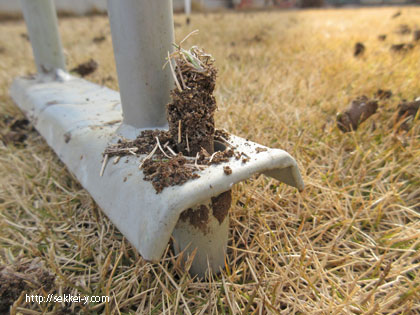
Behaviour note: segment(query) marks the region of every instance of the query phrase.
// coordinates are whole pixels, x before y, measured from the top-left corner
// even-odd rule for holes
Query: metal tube
[[[221,223],[213,214],[212,211],[211,199],[204,203],[206,205],[207,213],[195,214],[185,218],[181,217],[178,221],[172,233],[175,254],[178,254],[184,250],[184,261],[188,260],[189,256],[195,253],[194,259],[189,270],[190,274],[194,276],[205,277],[208,272],[218,273],[225,267],[225,256],[227,247],[229,226],[229,217],[228,212]],[[201,205],[190,209],[190,211],[200,211]],[[205,222],[199,222],[204,216]]]
[[[172,0],[166,0],[153,1],[147,0],[108,0],[108,9],[121,98],[123,110],[124,123],[138,128],[154,128],[167,126],[165,107],[170,100],[170,91],[173,87],[173,79],[171,75],[169,65],[162,69],[168,53],[172,51],[172,44],[174,40]]]
[[[21,0],[22,11],[27,26],[28,32],[32,47],[38,73],[42,73],[49,72],[55,69],[60,69],[65,70],[65,61],[62,49],[61,41],[59,35],[57,23],[57,17],[53,0]]]
[[[184,5],[185,6],[184,10],[187,17],[189,17],[191,13],[191,0],[185,0]]]

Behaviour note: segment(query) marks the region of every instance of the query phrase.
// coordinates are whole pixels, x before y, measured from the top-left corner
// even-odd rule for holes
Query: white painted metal
[[[169,67],[162,68],[168,53],[173,50],[172,44],[174,43],[172,5],[172,0],[161,0],[157,1],[143,0],[108,0],[108,9],[109,15],[121,97],[124,114],[124,123],[137,128],[148,128],[165,127],[167,123],[165,111],[165,106],[170,100],[169,92],[173,87],[173,80]]]
[[[191,0],[185,0],[184,5],[184,10],[187,17],[189,17],[191,13]]]
[[[62,52],[62,48],[57,25],[57,17],[53,0],[21,0],[21,4],[24,17],[27,27],[35,59],[38,73],[53,71],[55,69],[61,69],[65,70],[65,60]]]
[[[133,156],[123,158],[116,166],[109,162],[102,177],[99,176],[102,163],[102,153],[109,143],[118,141],[117,130],[122,117],[121,106],[118,92],[60,72],[50,77],[20,78],[15,80],[11,89],[11,95],[13,99],[69,169],[89,192],[98,204],[117,227],[127,238],[146,260],[157,261],[161,258],[182,211],[200,204],[228,190],[236,183],[246,179],[257,173],[265,173],[301,190],[304,186],[295,161],[287,152],[277,149],[268,149],[264,152],[257,153],[255,148],[264,146],[231,135],[230,144],[246,154],[251,158],[245,164],[233,158],[227,163],[211,166],[199,173],[200,178],[189,181],[183,185],[166,188],[157,195],[150,182],[144,181],[142,172],[138,170],[139,159]],[[231,166],[232,174],[227,176],[222,169],[227,165]],[[201,246],[205,240],[192,240]],[[60,78],[53,82],[52,78]],[[203,246],[206,251],[210,247]]]

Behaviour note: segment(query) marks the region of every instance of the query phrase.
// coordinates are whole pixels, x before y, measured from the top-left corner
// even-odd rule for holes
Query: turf
[[[399,35],[394,32],[402,23],[414,28],[420,19],[420,8],[403,7],[399,17],[391,18],[398,8],[340,9],[274,12],[194,14],[190,25],[185,25],[185,16],[175,15],[177,41],[195,29],[200,29],[199,35],[189,39],[186,45],[200,45],[214,56],[219,71],[215,94],[219,109],[216,115],[216,126],[267,146],[281,148],[291,153],[298,162],[306,187],[303,193],[260,175],[233,188],[227,268],[223,273],[206,282],[191,278],[169,247],[159,265],[145,262],[101,211],[37,133],[29,129],[24,143],[0,145],[0,264],[10,266],[39,257],[48,271],[57,276],[50,293],[58,293],[111,296],[109,303],[52,303],[40,304],[26,302],[23,295],[12,305],[12,311],[24,314],[53,313],[117,314],[150,313],[209,314],[263,313],[302,314],[418,314],[420,310],[420,125],[416,119],[408,131],[400,131],[393,123],[398,104],[404,99],[411,100],[420,96],[420,44],[405,53],[390,52],[390,45],[411,42],[411,35]],[[93,57],[100,66],[86,79],[118,89],[108,21],[103,15],[78,18],[62,18],[59,23],[69,70]],[[8,132],[7,117],[23,118],[9,97],[8,89],[14,77],[35,71],[29,42],[21,34],[26,33],[24,22],[9,20],[0,23],[0,129],[3,134]],[[354,132],[342,133],[336,126],[336,113],[345,109],[352,99],[362,95],[372,97],[379,88],[393,90],[392,99],[379,102],[379,109]],[[365,53],[357,58],[352,55],[356,41],[366,45]],[[387,34],[386,42],[376,39],[380,34]],[[104,41],[92,40],[105,35]]]

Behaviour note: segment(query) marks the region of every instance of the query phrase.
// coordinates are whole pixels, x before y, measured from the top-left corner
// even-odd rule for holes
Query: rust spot
[[[180,220],[185,221],[183,222],[189,221],[190,224],[198,229],[200,229],[205,235],[208,231],[207,224],[208,224],[209,216],[209,211],[208,207],[204,205],[200,205],[197,209],[193,210],[195,209],[190,208],[182,212],[180,216]]]
[[[229,190],[215,197],[211,198],[212,203],[213,215],[218,221],[220,225],[223,222],[227,215],[230,208],[232,199],[231,195],[231,191]]]

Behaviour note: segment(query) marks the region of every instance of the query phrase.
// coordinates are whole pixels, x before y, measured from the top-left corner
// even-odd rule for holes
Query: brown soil
[[[401,124],[400,128],[406,130],[407,130],[411,127],[409,127],[409,122],[416,117],[420,105],[420,101],[415,101],[411,102],[405,102],[398,105],[398,111],[397,122],[401,121],[402,119],[406,120]]]
[[[407,52],[415,47],[414,46],[414,45],[410,43],[403,43],[399,44],[395,44],[390,47],[390,50],[393,52]]]
[[[397,11],[396,13],[391,16],[391,18],[396,18],[400,16],[401,16],[402,12],[401,14],[401,11]]]
[[[383,41],[385,41],[387,37],[387,35],[386,34],[382,34],[378,36],[378,40]]]
[[[83,77],[88,75],[92,73],[97,70],[98,66],[98,64],[94,59],[90,59],[90,60],[84,63],[80,64],[76,67],[72,69],[71,68],[71,72],[75,72]]]
[[[224,166],[224,167],[223,169],[225,174],[227,175],[231,175],[232,173],[232,169],[228,166]]]
[[[6,128],[0,132],[0,139],[5,145],[12,144],[16,145],[23,143],[27,138],[27,133],[35,130],[27,119],[21,119],[5,118],[4,123],[6,124]]]
[[[144,180],[151,181],[153,186],[157,193],[161,192],[165,187],[177,185],[181,185],[191,179],[199,178],[199,175],[194,173],[195,170],[194,165],[188,166],[186,158],[181,155],[175,157],[167,160],[163,160],[159,159],[157,160],[149,159],[144,162],[142,167],[144,174]]]
[[[205,233],[207,232],[207,225],[209,218],[209,208],[204,205],[200,205],[197,209],[193,210],[195,209],[190,208],[182,212],[180,216],[180,220],[185,221],[183,222],[189,221],[189,224],[201,230]]]
[[[215,99],[212,94],[215,88],[216,70],[213,64],[214,60],[202,51],[198,49],[193,49],[189,51],[196,57],[196,66],[190,62],[182,51],[178,50],[176,55],[172,59],[175,64],[175,71],[178,84],[171,92],[172,102],[167,105],[167,117],[169,125],[169,131],[172,136],[173,141],[176,143],[178,151],[187,156],[194,156],[204,148],[208,153],[212,154],[214,150],[214,135],[215,131],[214,122],[214,113],[217,108]]]
[[[257,147],[255,151],[257,152],[255,153],[259,153],[267,151],[267,148]]]
[[[354,55],[355,57],[359,57],[359,56],[363,55],[366,49],[364,44],[359,42],[357,42],[354,47]]]
[[[92,39],[92,42],[97,44],[102,42],[106,40],[106,36],[104,35],[100,35],[95,37]]]
[[[213,215],[218,221],[220,225],[224,220],[227,215],[231,205],[232,199],[231,192],[230,190],[223,193],[216,197],[212,197],[211,199],[212,203]]]
[[[344,113],[337,115],[337,124],[339,129],[344,132],[348,132],[352,130],[357,130],[358,126],[368,118],[375,113],[378,107],[378,103],[377,100],[370,100],[365,96],[361,96],[352,101],[351,103]]]
[[[413,40],[415,41],[419,41],[420,39],[420,30],[415,30],[413,33]]]
[[[0,265],[0,314],[7,314],[10,308],[19,297],[23,291],[28,292],[41,289],[47,292],[54,286],[55,276],[44,269],[43,265],[39,258],[23,263],[19,263],[13,266]]]
[[[375,94],[375,98],[377,98],[381,100],[388,99],[390,99],[392,96],[392,91],[390,90],[386,90],[378,89],[376,93]]]
[[[411,33],[412,31],[410,27],[406,24],[400,24],[396,30],[395,29],[395,33],[402,35],[406,35]]]

